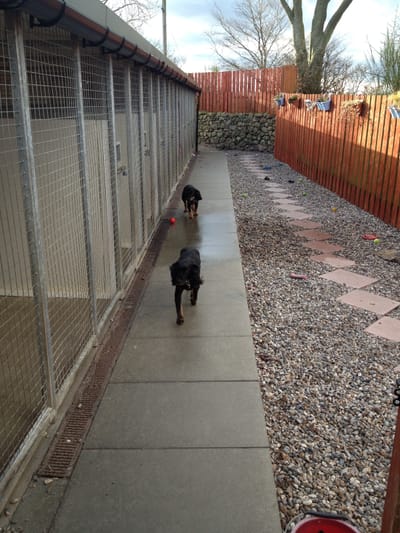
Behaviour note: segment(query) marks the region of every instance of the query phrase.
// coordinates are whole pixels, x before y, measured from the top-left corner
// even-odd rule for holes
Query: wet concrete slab
[[[85,448],[119,449],[166,448],[221,448],[266,447],[267,441],[260,401],[260,392],[258,382],[228,382],[204,382],[112,383],[108,386],[85,444]]]
[[[139,338],[129,337],[126,342],[124,351],[117,363],[111,378],[111,382],[116,383],[136,382],[203,381],[257,381],[257,371],[254,363],[254,349],[252,341],[247,337],[226,337],[154,338]]]
[[[264,449],[212,449],[122,450],[86,450],[82,453],[74,476],[71,481],[69,491],[55,522],[54,533],[80,533],[85,532],[108,533],[112,532],[125,533],[222,533],[277,533],[281,531],[274,489],[270,483],[273,473]]]

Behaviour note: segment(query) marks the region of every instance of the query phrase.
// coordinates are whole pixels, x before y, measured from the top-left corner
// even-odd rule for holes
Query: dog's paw
[[[184,322],[183,316],[182,318],[180,318],[178,317],[176,321],[177,326],[178,325],[182,325]]]

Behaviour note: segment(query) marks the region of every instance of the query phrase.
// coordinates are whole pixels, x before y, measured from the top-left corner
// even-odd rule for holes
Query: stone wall
[[[219,149],[236,149],[240,150],[273,152],[275,135],[275,117],[267,114],[239,113],[241,114],[200,112],[199,115],[199,143],[214,146]]]

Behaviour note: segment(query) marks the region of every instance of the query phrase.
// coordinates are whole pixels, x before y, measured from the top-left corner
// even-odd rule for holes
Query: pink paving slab
[[[311,218],[313,216],[310,214],[298,211],[292,211],[290,210],[282,213],[283,215],[293,219],[299,220],[303,220]]]
[[[267,191],[274,195],[276,194],[285,193],[285,197],[289,196],[285,189],[277,185],[270,183],[269,182],[267,186],[266,184]]]
[[[287,193],[272,191],[268,191],[273,198],[277,199],[281,199],[288,198],[288,194]]]
[[[304,212],[302,207],[297,205],[289,204],[285,205],[278,205],[277,208],[284,211],[291,212],[295,211],[298,212]]]
[[[320,254],[318,255],[314,255],[310,256],[310,259],[317,262],[321,262],[327,264],[336,268],[340,268],[352,266],[357,264],[353,261],[340,256],[335,256],[327,254]]]
[[[281,199],[277,198],[279,199],[272,199],[273,202],[278,204],[281,205],[292,205],[296,204],[296,200],[288,198]]]
[[[332,237],[329,233],[318,231],[314,229],[307,229],[295,232],[295,234],[301,237],[305,237],[308,240],[324,240],[328,239]]]
[[[395,319],[390,317],[382,317],[382,318],[370,325],[365,331],[374,335],[379,336],[392,341],[400,342],[400,320]]]
[[[317,222],[309,220],[293,220],[289,222],[290,224],[295,226],[300,227],[307,229],[313,229],[321,227],[321,224]]]
[[[362,275],[342,269],[338,269],[331,272],[322,275],[319,277],[341,284],[343,284],[349,287],[359,289],[370,285],[376,282],[378,279]]]
[[[308,241],[301,244],[305,247],[323,252],[332,252],[339,251],[343,249],[343,247],[329,243],[326,241]]]
[[[361,289],[357,289],[338,298],[337,301],[344,303],[376,313],[378,315],[382,315],[386,314],[400,305],[400,302],[389,299]]]

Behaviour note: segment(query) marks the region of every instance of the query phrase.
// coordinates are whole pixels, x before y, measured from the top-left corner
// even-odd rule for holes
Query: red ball
[[[176,223],[176,219],[173,217],[172,216],[169,220],[170,224],[172,225]]]

